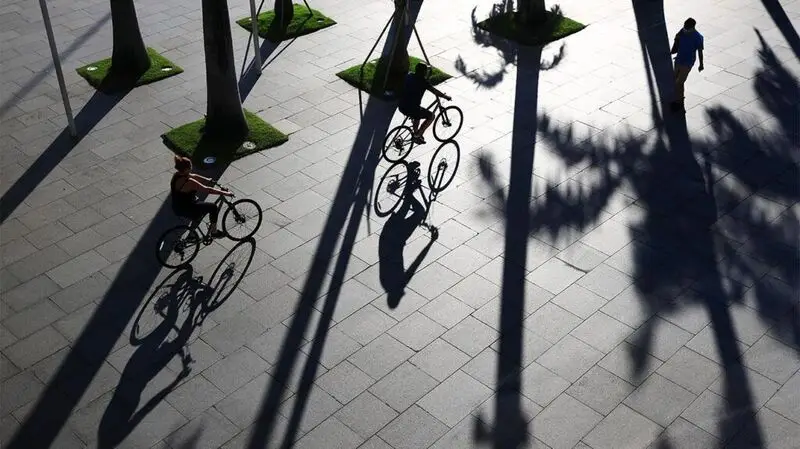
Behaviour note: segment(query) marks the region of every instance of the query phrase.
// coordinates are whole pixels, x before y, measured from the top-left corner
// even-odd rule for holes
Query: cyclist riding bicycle
[[[427,79],[429,69],[427,65],[423,63],[418,63],[414,73],[407,74],[399,104],[399,108],[400,112],[412,119],[414,135],[414,142],[418,144],[425,144],[424,134],[433,122],[434,116],[431,111],[421,106],[421,102],[425,92],[429,91],[438,97],[444,98],[451,101],[450,97],[432,86]],[[419,125],[419,119],[425,119],[420,127]]]
[[[196,196],[198,192],[217,195],[234,196],[231,192],[207,186],[203,182],[213,182],[213,180],[191,172],[193,164],[189,158],[179,156],[175,156],[174,161],[176,173],[174,173],[170,183],[173,211],[179,216],[191,219],[193,221],[200,221],[207,213],[210,218],[209,234],[216,239],[225,235],[222,231],[217,230],[217,221],[219,213],[219,209],[216,204],[209,202],[199,202]]]

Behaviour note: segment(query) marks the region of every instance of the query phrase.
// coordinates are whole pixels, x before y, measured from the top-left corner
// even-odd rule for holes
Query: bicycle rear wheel
[[[380,217],[385,217],[389,215],[396,209],[403,199],[405,191],[407,178],[407,172],[406,165],[402,163],[394,163],[383,176],[374,192],[374,209],[376,214]]]
[[[443,143],[436,151],[431,160],[428,170],[428,179],[429,185],[432,191],[438,193],[444,190],[452,183],[458,168],[460,160],[460,149],[457,142],[451,140]]]
[[[413,138],[413,131],[410,127],[401,125],[389,131],[384,142],[383,153],[383,157],[390,162],[398,162],[406,157],[410,152],[414,145]]]
[[[459,107],[455,106],[449,106],[440,110],[433,125],[433,133],[435,138],[441,142],[445,142],[454,138],[459,133],[463,123],[463,113]]]
[[[156,256],[160,264],[168,268],[177,268],[190,263],[198,253],[201,239],[199,235],[195,229],[186,225],[179,225],[164,232],[157,242]]]
[[[252,199],[242,199],[230,204],[224,214],[222,224],[223,230],[232,240],[239,241],[244,240],[254,235],[260,227],[262,220],[262,211],[260,205]]]

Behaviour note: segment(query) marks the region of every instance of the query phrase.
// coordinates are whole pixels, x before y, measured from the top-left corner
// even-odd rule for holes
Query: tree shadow
[[[392,213],[386,221],[381,231],[379,239],[379,276],[381,284],[387,294],[387,303],[390,309],[396,308],[404,295],[406,287],[424,260],[433,244],[438,237],[438,229],[427,226],[430,233],[430,238],[428,242],[410,265],[406,269],[403,257],[403,252],[407,242],[416,229],[423,225],[429,210],[414,195],[418,185],[406,182],[404,186],[403,199],[399,209]],[[406,161],[399,162],[406,167],[407,180],[412,179],[411,169]]]
[[[800,38],[792,22],[787,15],[779,0],[762,0],[762,3],[775,24],[783,35],[796,57],[800,59]]]
[[[39,156],[34,162],[14,183],[3,195],[0,199],[0,223],[5,222],[16,209],[63,160],[124,97],[130,90],[126,90],[110,95],[96,91],[75,117],[77,136],[71,136],[69,131],[66,127],[56,138]]]
[[[118,446],[141,422],[157,406],[183,381],[191,374],[190,340],[195,330],[202,325],[206,317],[231,295],[247,272],[255,253],[255,241],[251,238],[235,245],[217,266],[208,282],[204,283],[202,276],[195,276],[192,265],[174,270],[158,286],[142,307],[131,332],[131,342],[138,347],[128,361],[123,371],[119,382],[100,422],[98,433],[98,448],[110,449]],[[178,356],[181,363],[182,369],[171,382],[155,394],[140,407],[143,395],[149,383]]]
[[[167,200],[158,210],[127,258],[121,265],[81,333],[73,342],[71,348],[41,393],[36,403],[22,422],[8,444],[8,449],[45,449],[50,447],[113,349],[161,271],[161,266],[153,259],[153,250],[158,238],[165,230],[179,222]],[[227,167],[221,164],[213,169],[200,174],[218,180]]]
[[[259,69],[257,69],[255,59],[253,59],[242,71],[239,81],[239,88],[241,101],[244,102],[247,97],[251,92],[260,77]],[[266,39],[262,40],[259,50],[262,62],[261,66],[261,70],[263,70],[290,46],[298,38],[294,38],[287,43],[271,60],[270,57],[280,45],[281,41],[275,42]],[[252,38],[248,44],[244,59],[246,61],[252,42]]]

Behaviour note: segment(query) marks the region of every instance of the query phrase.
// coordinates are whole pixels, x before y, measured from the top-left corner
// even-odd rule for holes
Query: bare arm
[[[449,100],[452,98],[447,95],[434,87],[430,84],[428,84],[428,90],[438,97],[442,97],[447,99]]]
[[[192,178],[190,178],[189,183],[196,188],[197,191],[204,193],[230,196],[232,193],[227,191],[207,186],[203,184]]]
[[[188,176],[193,179],[197,179],[202,180],[208,182],[212,182],[214,181],[210,178],[205,177],[198,174],[192,173]]]

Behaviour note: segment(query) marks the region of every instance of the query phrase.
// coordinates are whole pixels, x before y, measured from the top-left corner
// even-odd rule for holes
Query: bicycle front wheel
[[[444,190],[452,183],[458,168],[460,160],[460,149],[457,142],[451,140],[444,143],[437,149],[432,158],[428,170],[428,179],[429,185],[432,191],[438,193]]]
[[[168,268],[177,268],[189,264],[195,257],[199,251],[200,239],[199,235],[195,229],[186,225],[179,225],[168,230],[158,239],[156,250],[156,256],[159,262],[162,265]]]
[[[389,215],[398,207],[402,200],[405,192],[407,177],[407,170],[405,164],[401,163],[394,163],[387,171],[381,179],[374,193],[374,209],[376,214],[380,217],[385,217]]]
[[[223,217],[222,226],[224,231],[232,240],[241,241],[253,236],[260,227],[262,220],[262,211],[260,205],[252,199],[242,199],[230,204]]]
[[[435,138],[441,142],[445,142],[455,138],[455,137],[461,130],[463,123],[463,112],[458,106],[449,106],[444,108],[443,108],[437,116],[433,126],[433,133]]]
[[[384,142],[383,153],[383,157],[390,162],[398,162],[406,157],[410,152],[414,145],[413,138],[413,130],[407,126],[398,126],[389,131]]]

